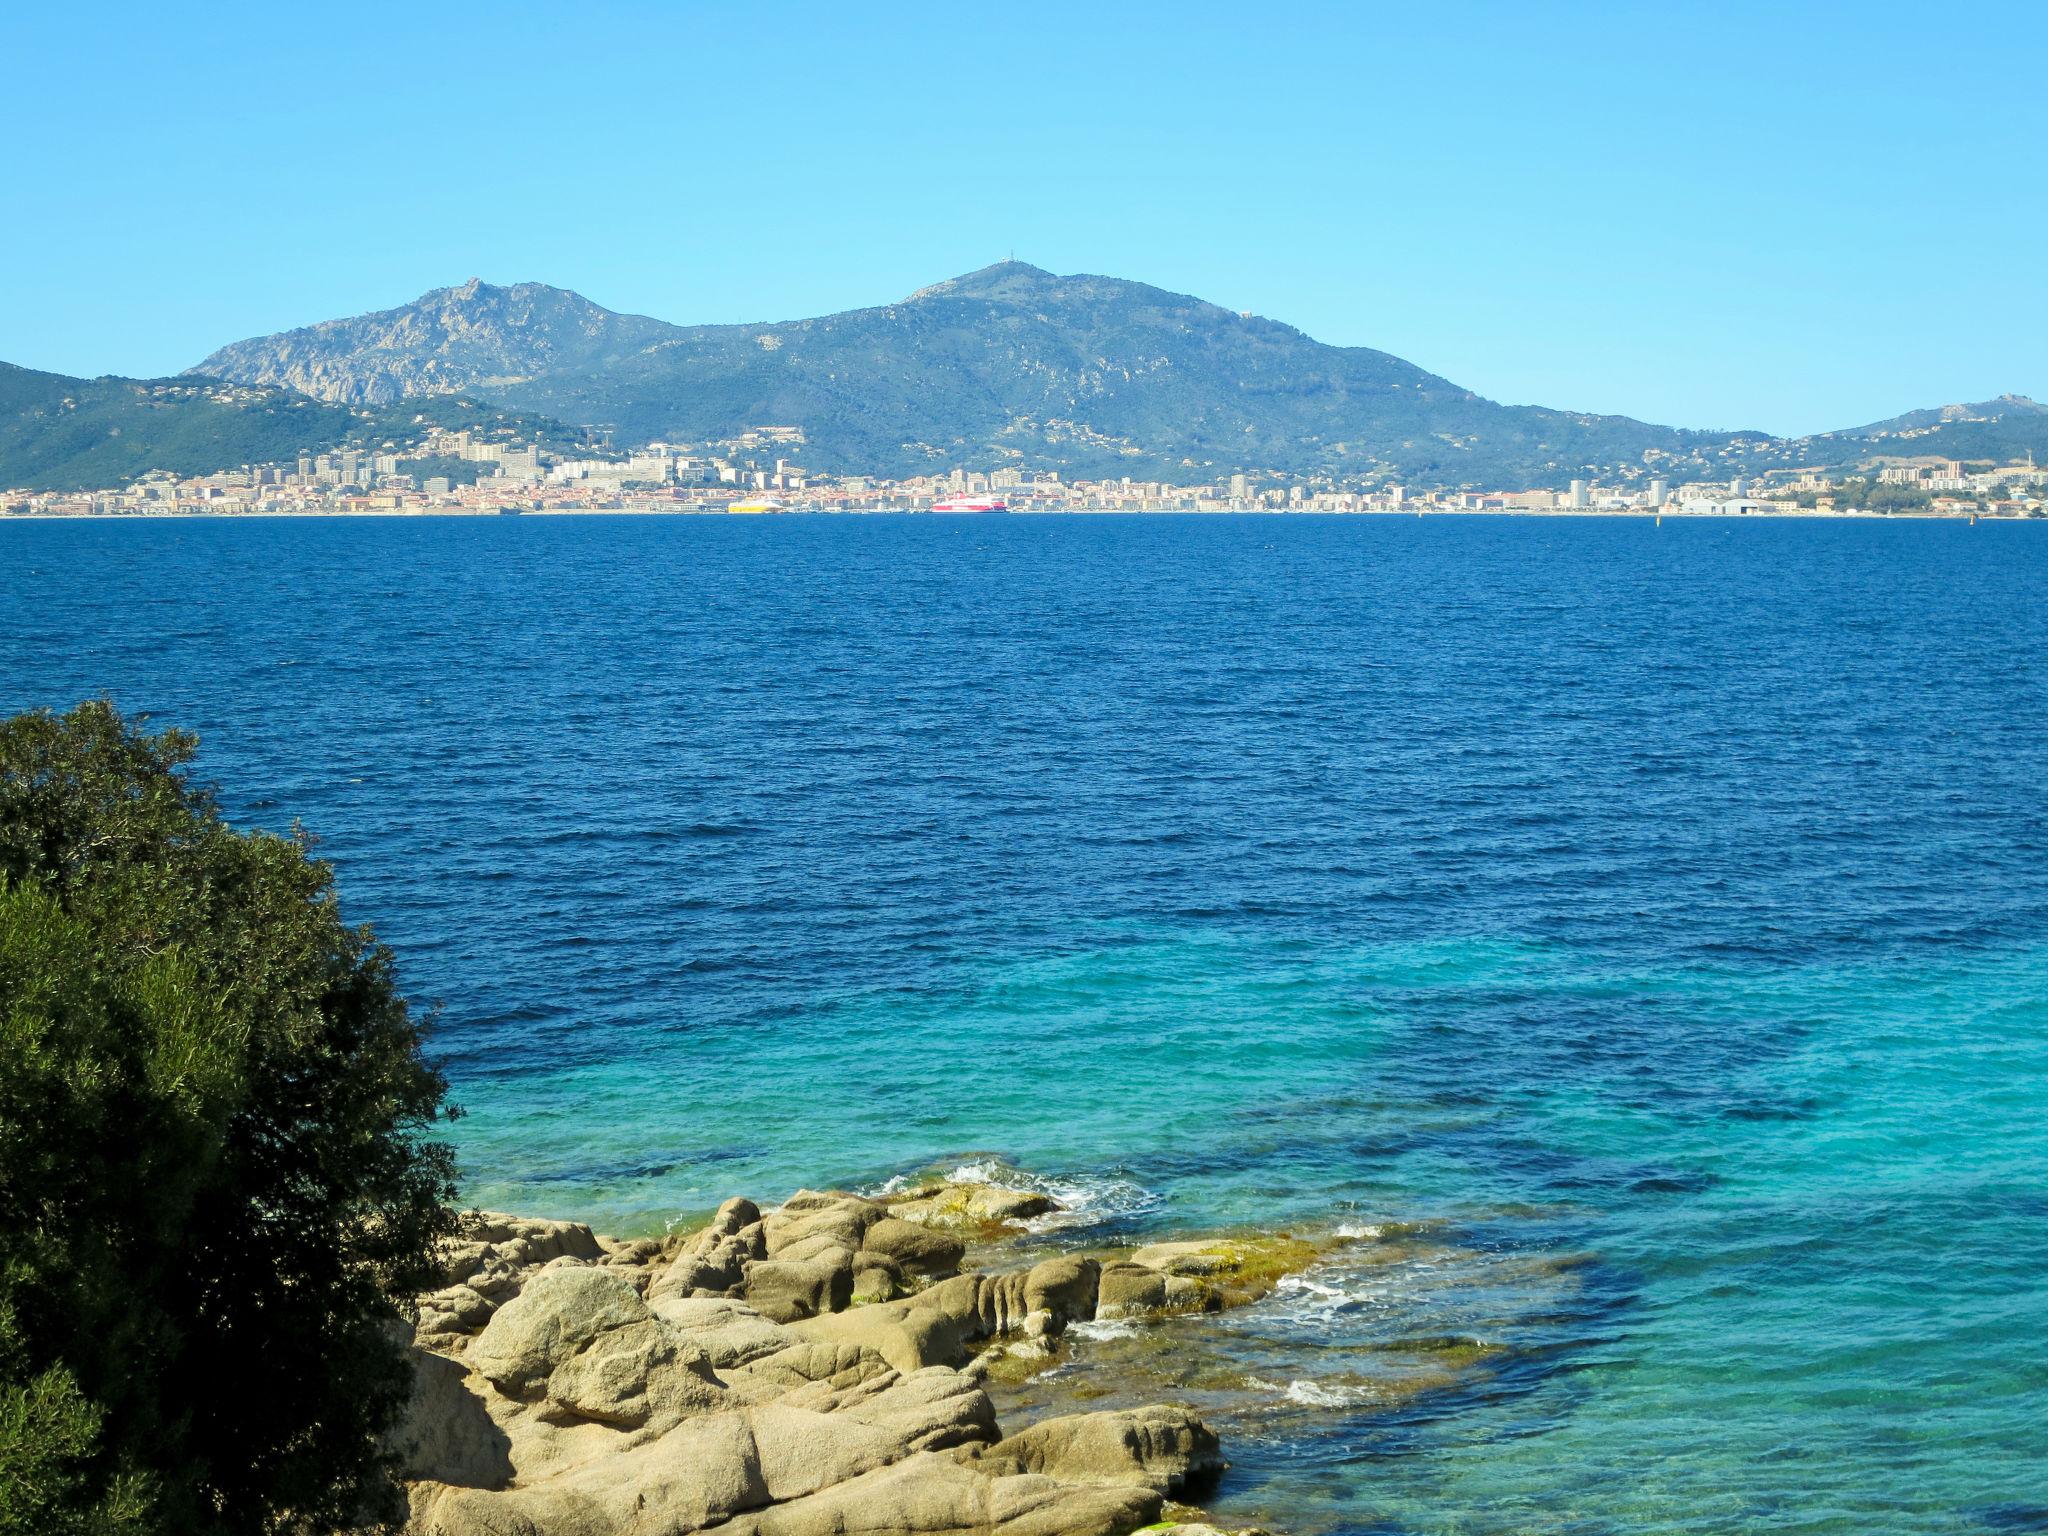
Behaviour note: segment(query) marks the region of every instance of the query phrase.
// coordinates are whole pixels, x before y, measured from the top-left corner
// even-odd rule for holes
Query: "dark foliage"
[[[104,702],[59,717],[42,711],[0,723],[0,1533],[127,1528],[227,1533],[327,1526],[396,1513],[381,1441],[402,1406],[408,1378],[396,1321],[407,1298],[433,1281],[433,1246],[452,1227],[450,1151],[430,1137],[445,1085],[420,1056],[420,1031],[393,984],[389,954],[339,916],[329,874],[301,838],[239,833],[221,821],[212,794],[189,780],[190,736],[143,734]]]
[[[193,476],[243,465],[288,459],[311,446],[316,451],[341,440],[352,423],[348,412],[284,389],[254,389],[193,380],[78,379],[0,364],[0,486],[33,489],[101,488],[125,485],[155,469]]]

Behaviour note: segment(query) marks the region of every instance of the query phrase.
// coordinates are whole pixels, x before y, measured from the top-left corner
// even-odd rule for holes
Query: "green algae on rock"
[[[1025,1221],[1059,1211],[1059,1203],[1046,1194],[977,1182],[933,1182],[883,1197],[891,1216],[935,1228],[963,1233],[985,1241],[1017,1235],[1025,1230]]]
[[[1282,1232],[1191,1241],[1155,1243],[1131,1251],[1128,1262],[1175,1279],[1191,1280],[1205,1305],[1237,1306],[1267,1296],[1287,1276],[1306,1270],[1320,1258],[1327,1247]]]

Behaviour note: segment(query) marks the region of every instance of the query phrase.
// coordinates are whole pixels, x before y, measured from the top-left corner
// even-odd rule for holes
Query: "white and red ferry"
[[[944,499],[934,502],[930,509],[933,513],[1005,513],[1009,510],[1004,498],[992,496],[963,496]]]

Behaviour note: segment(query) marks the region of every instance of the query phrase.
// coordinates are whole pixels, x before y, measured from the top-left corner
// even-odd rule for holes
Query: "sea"
[[[695,1220],[720,1201],[961,1171],[1051,1190],[1069,1207],[1045,1241],[1104,1246],[1193,1233],[1287,1231],[1329,1244],[1326,1258],[1255,1306],[1216,1318],[1081,1329],[1061,1370],[1194,1401],[1217,1418],[1233,1465],[1211,1496],[1217,1519],[1311,1536],[1785,1532],[1970,1536],[2048,1528],[2048,525],[1951,521],[1297,516],[585,517],[53,521],[0,523],[0,709],[61,708],[93,695],[201,735],[200,768],[237,824],[316,834],[349,914],[387,942],[465,1115],[452,1128],[470,1201],[640,1234]]]

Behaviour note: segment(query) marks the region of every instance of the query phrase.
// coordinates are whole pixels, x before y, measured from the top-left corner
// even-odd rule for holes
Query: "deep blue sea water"
[[[1249,1312],[1168,1339],[1167,1376],[1221,1417],[1235,1462],[1218,1507],[1311,1533],[1980,1533],[2048,1527],[2048,525],[1442,518],[540,518],[0,524],[0,710],[97,694],[202,733],[202,765],[239,821],[318,832],[354,916],[375,922],[415,997],[436,1000],[470,1195],[486,1204],[640,1230],[749,1194],[988,1160],[1067,1192],[1089,1241],[1236,1225],[1380,1233]]]

